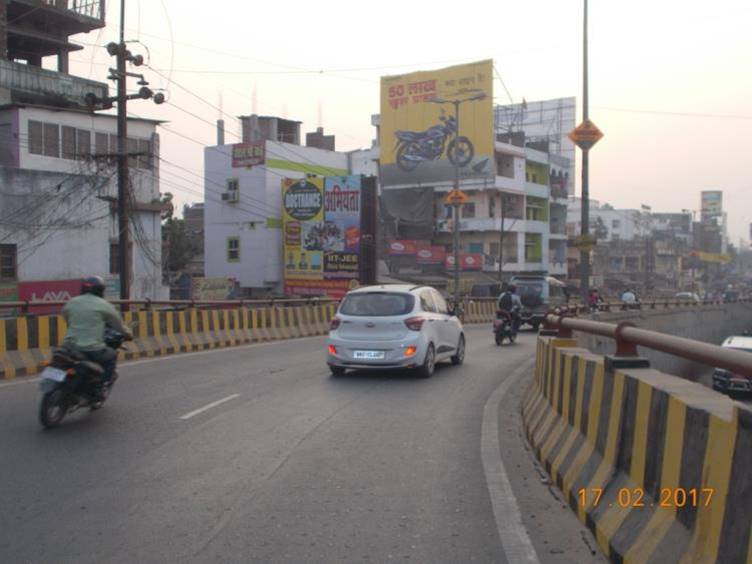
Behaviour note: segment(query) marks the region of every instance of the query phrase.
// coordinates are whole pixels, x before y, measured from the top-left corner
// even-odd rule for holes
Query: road
[[[494,512],[494,493],[488,489],[481,445],[485,437],[484,408],[494,392],[522,366],[528,381],[535,336],[525,333],[514,347],[494,347],[488,327],[468,327],[468,355],[464,367],[439,366],[433,378],[425,380],[403,373],[358,373],[332,379],[323,363],[323,338],[312,338],[125,363],[113,395],[103,411],[75,413],[56,431],[42,431],[36,420],[38,394],[32,382],[0,384],[0,562],[350,562],[354,561],[471,562],[510,562]],[[543,480],[519,434],[519,385],[510,386],[500,405],[491,405],[498,448],[491,450],[508,472],[514,494],[500,501],[518,507],[540,562],[595,562],[578,523]]]

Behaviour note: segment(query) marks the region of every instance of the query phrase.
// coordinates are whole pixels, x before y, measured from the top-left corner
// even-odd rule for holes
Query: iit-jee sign
[[[594,123],[589,120],[585,120],[573,130],[569,134],[568,136],[581,150],[586,151],[592,148],[604,135],[597,127]]]

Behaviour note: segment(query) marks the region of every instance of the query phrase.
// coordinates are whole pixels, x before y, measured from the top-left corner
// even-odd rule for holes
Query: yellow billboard
[[[380,148],[380,179],[383,186],[406,185],[453,181],[458,172],[460,179],[495,176],[493,105],[493,68],[491,59],[432,71],[423,71],[402,75],[381,77]]]

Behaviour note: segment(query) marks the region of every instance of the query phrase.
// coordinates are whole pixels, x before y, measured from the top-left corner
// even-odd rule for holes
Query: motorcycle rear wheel
[[[48,429],[56,427],[61,423],[67,412],[67,405],[64,392],[60,389],[56,389],[44,394],[41,401],[39,415],[41,424]]]
[[[463,167],[470,163],[474,156],[474,147],[471,141],[467,137],[461,136],[452,140],[447,147],[447,157],[451,163],[459,167]]]
[[[420,162],[421,161],[404,158],[408,155],[416,155],[420,150],[420,144],[413,142],[405,143],[400,145],[397,151],[395,160],[398,167],[405,172],[411,172],[416,169]]]
[[[495,333],[495,342],[497,346],[501,346],[503,343],[503,337],[499,332]]]

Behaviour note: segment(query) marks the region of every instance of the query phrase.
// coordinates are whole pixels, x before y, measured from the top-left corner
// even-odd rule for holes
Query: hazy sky
[[[141,100],[129,104],[133,114],[170,121],[162,130],[162,156],[172,164],[162,164],[163,191],[172,191],[180,203],[202,200],[203,151],[200,144],[215,144],[215,128],[184,111],[213,123],[219,116],[219,104],[230,117],[255,111],[303,121],[303,133],[320,125],[337,136],[337,149],[346,150],[369,146],[374,133],[369,116],[379,111],[379,76],[492,58],[515,102],[575,95],[581,106],[582,0],[538,0],[462,3],[445,7],[438,3],[385,0],[373,2],[279,0],[260,4],[234,1],[127,0],[127,39],[140,39],[150,50],[152,67],[187,89],[190,93],[145,69],[152,86],[169,89],[169,103],[159,107]],[[752,146],[752,3],[748,0],[633,0],[629,2],[590,0],[590,117],[606,135],[591,153],[591,197],[623,208],[651,204],[655,212],[698,209],[701,189],[723,189],[733,242],[749,238],[752,204],[749,151]],[[104,49],[89,46],[73,56],[72,72],[104,81],[110,60]],[[107,29],[78,37],[82,43],[103,45],[117,38],[119,1],[108,1]],[[239,123],[228,117],[228,142],[236,142]],[[497,79],[493,94],[500,104],[510,101]],[[147,50],[134,43],[131,50],[145,54]]]

